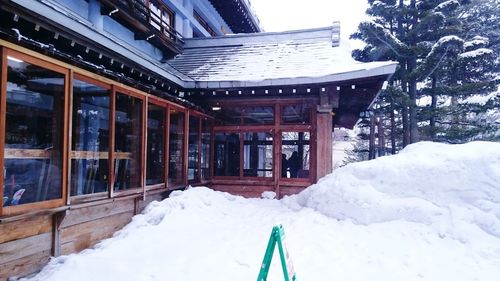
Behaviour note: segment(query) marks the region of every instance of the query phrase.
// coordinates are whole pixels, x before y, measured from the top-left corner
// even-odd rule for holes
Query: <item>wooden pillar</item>
[[[326,113],[317,112],[316,137],[316,181],[328,174],[332,172],[332,116],[330,112]]]
[[[64,210],[53,214],[52,219],[53,220],[52,225],[52,242],[51,255],[55,257],[56,257],[60,256],[61,252],[61,226],[68,212],[68,210]]]
[[[332,163],[333,157],[333,140],[332,136],[333,130],[333,110],[339,107],[340,87],[328,87],[320,88],[319,101],[319,105],[317,106],[316,121],[316,177],[315,181],[316,181],[328,174],[332,172],[333,167]]]

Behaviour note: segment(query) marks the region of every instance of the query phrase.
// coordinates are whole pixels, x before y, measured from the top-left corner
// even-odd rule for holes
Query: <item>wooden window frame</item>
[[[187,186],[187,152],[188,132],[188,128],[189,110],[183,107],[178,106],[174,104],[170,104],[168,110],[168,149],[167,156],[168,154],[167,163],[167,168],[166,166],[168,176],[166,177],[167,183],[167,190],[177,189],[183,186]],[[170,123],[171,119],[170,114],[172,110],[175,110],[184,113],[183,132],[183,151],[181,152],[183,156],[182,177],[179,181],[179,183],[169,183],[168,178],[169,174],[170,156]]]
[[[241,131],[240,146],[240,151],[241,155],[240,160],[241,164],[240,165],[240,179],[247,179],[265,181],[273,181],[276,176],[275,165],[276,167],[277,161],[275,155],[276,143],[275,145],[276,140],[276,136],[274,127],[272,129],[264,131],[258,130],[253,130],[249,129],[242,132]],[[272,164],[272,177],[247,176],[244,176],[244,148],[245,144],[244,135],[246,133],[270,133],[273,139],[272,142],[272,149],[273,153]]]
[[[196,169],[198,170],[198,176],[191,180],[187,179],[188,184],[199,184],[201,181],[201,130],[202,120],[201,116],[190,111],[187,129],[188,127],[187,136],[187,141],[188,145],[186,151],[187,149],[187,156],[186,160],[188,163],[186,176],[188,176],[189,172],[189,145],[190,123],[190,119],[191,117],[198,118],[198,131],[197,129],[198,139],[196,145],[198,150],[197,161],[197,165]]]
[[[306,99],[292,98],[284,100],[272,101],[252,98],[244,101],[253,106],[268,106],[273,108],[274,112],[274,123],[270,124],[260,125],[247,124],[243,123],[235,125],[214,125],[213,130],[213,139],[216,133],[235,133],[239,135],[240,139],[240,169],[239,176],[215,176],[212,171],[212,178],[214,181],[235,180],[253,182],[258,182],[262,184],[267,184],[273,181],[275,186],[284,185],[293,185],[302,186],[306,183],[312,183],[316,172],[316,121],[316,114],[314,109],[315,101],[313,98]],[[254,177],[244,176],[243,165],[244,158],[243,151],[243,132],[272,132],[273,138],[273,177]],[[310,132],[310,170],[308,178],[281,178],[281,170],[282,132]],[[300,104],[311,105],[310,122],[306,124],[282,124],[282,111],[284,106]],[[223,107],[242,105],[242,101],[219,101],[216,105]],[[215,154],[215,147],[212,144],[212,150]],[[214,153],[211,160],[212,161],[216,158]],[[211,164],[211,170],[215,166]]]
[[[153,97],[148,98],[148,112],[149,110],[149,103],[162,108],[165,110],[165,121],[164,132],[165,136],[164,151],[164,161],[165,165],[163,173],[163,182],[158,184],[152,185],[145,185],[145,189],[146,191],[158,189],[168,189],[168,175],[169,171],[168,167],[169,155],[169,140],[170,118],[170,104],[163,100],[159,98]],[[147,130],[146,132],[146,149],[144,153],[146,156],[146,162],[147,160],[147,150],[149,149],[147,146]],[[145,177],[147,177],[147,162],[146,165],[146,169],[145,173],[146,173]],[[147,119],[146,121],[146,131],[147,129]]]
[[[200,13],[197,12],[196,9],[193,9],[193,16],[198,23],[213,37],[217,37],[217,33],[212,29],[208,23],[208,21],[203,18]]]
[[[125,196],[133,194],[145,193],[145,148],[147,124],[147,104],[148,100],[146,96],[136,91],[125,88],[118,85],[112,85],[112,99],[111,101],[112,115],[110,131],[110,142],[113,142],[110,146],[110,164],[109,177],[110,181],[109,196],[111,198]],[[115,178],[114,174],[116,153],[115,150],[116,123],[115,115],[116,117],[116,97],[118,93],[121,94],[136,98],[142,101],[141,127],[140,160],[140,165],[139,186],[130,188],[122,191],[114,191]]]
[[[70,75],[70,70],[60,66],[15,50],[2,47],[1,83],[0,104],[0,150],[2,154],[0,161],[0,170],[3,171],[5,155],[5,121],[7,94],[7,56],[11,56],[22,60],[30,64],[64,75],[64,100],[62,118],[64,118],[63,122],[61,135],[62,139],[61,156],[61,198],[54,199],[13,206],[3,206],[4,180],[3,172],[0,175],[0,192],[2,195],[0,209],[0,216],[5,216],[14,215],[30,211],[41,209],[45,209],[59,207],[65,204],[67,196],[68,180],[66,176],[68,171],[68,165],[67,161],[69,149],[68,136],[69,131],[68,112],[70,90],[72,86]]]
[[[108,170],[108,182],[107,186],[108,190],[107,192],[103,192],[71,196],[71,172],[72,170],[71,161],[79,158],[73,158],[72,155],[73,151],[71,146],[72,140],[72,132],[73,126],[72,122],[73,118],[73,87],[71,87],[70,101],[70,105],[68,111],[68,119],[70,124],[70,128],[68,136],[69,142],[69,155],[67,160],[68,164],[68,176],[67,174],[68,181],[67,204],[84,202],[110,198],[109,197],[110,181]],[[72,82],[76,79],[101,87],[109,91],[110,106],[109,111],[109,122],[111,122],[112,115],[115,115],[111,107],[112,99],[112,85],[84,75],[72,71]],[[110,135],[108,142],[108,157],[107,155],[108,163],[108,169],[110,169],[111,159],[110,148],[112,140],[113,140]],[[108,124],[110,131],[111,136],[111,124]]]
[[[213,118],[209,116],[204,115],[203,114],[201,118],[200,135],[201,133],[200,142],[200,160],[199,164],[200,168],[200,183],[203,184],[209,183],[213,177],[213,165],[211,165],[213,159],[213,155],[214,133],[213,129],[214,125]],[[209,122],[209,131],[208,131],[210,135],[209,145],[208,166],[209,171],[208,172],[208,178],[206,179],[203,178],[202,170],[203,168],[201,165],[201,151],[203,143],[202,137],[203,133],[203,122],[205,121]]]
[[[210,170],[210,182],[213,178],[213,166],[214,128],[213,117],[141,91],[116,81],[37,52],[0,39],[0,166],[2,170],[4,165],[5,127],[7,76],[7,55],[10,54],[29,63],[63,74],[65,78],[63,123],[61,159],[62,174],[61,181],[61,198],[12,206],[3,207],[3,196],[0,199],[0,217],[17,215],[24,213],[35,213],[68,205],[101,200],[107,200],[118,197],[145,195],[148,190],[155,189],[155,186],[145,186],[146,173],[147,116],[149,103],[156,104],[166,108],[166,147],[165,156],[166,160],[165,187],[161,186],[160,188],[172,189],[187,186],[187,155],[188,127],[189,114],[200,116],[200,131],[204,119],[212,119],[209,166]],[[73,82],[75,78],[92,83],[110,90],[110,100],[109,119],[110,125],[108,149],[108,191],[94,194],[71,196],[70,192],[71,168],[71,158],[73,96]],[[141,164],[140,187],[122,191],[114,192],[115,126],[116,102],[116,91],[142,100],[141,152]],[[183,142],[183,153],[182,182],[169,186],[168,180],[170,151],[170,113],[172,109],[183,112],[185,120],[183,126],[184,133]],[[4,184],[3,173],[0,173],[0,191],[3,195]]]
[[[199,172],[197,178],[192,180],[188,180],[187,184],[198,184],[210,182],[210,179],[206,180],[203,179],[202,174],[201,160],[202,156],[202,141],[203,125],[203,121],[208,120],[213,120],[212,117],[202,113],[191,110],[189,110],[189,117],[193,116],[194,117],[198,118],[198,133],[199,137],[197,143],[198,151],[199,151],[197,159],[197,168]],[[210,140],[209,164],[210,164],[212,151],[213,129],[213,122],[210,131],[211,136]],[[188,122],[187,140],[189,143],[189,122]],[[212,174],[213,173],[209,172],[209,178],[212,178]],[[211,165],[209,165],[209,169],[211,169]],[[188,146],[187,150],[190,148]],[[187,177],[187,172],[186,175]]]
[[[295,128],[291,130],[289,129],[280,129],[277,134],[279,137],[279,154],[281,158],[283,141],[282,137],[282,133],[287,132],[309,133],[309,148],[310,152],[309,159],[309,173],[308,177],[304,178],[283,178],[280,173],[278,178],[281,184],[285,183],[308,182],[312,183],[313,179],[314,179],[316,170],[315,166],[316,160],[316,138],[312,136],[314,136],[314,131],[306,128],[296,129]],[[281,172],[281,166],[282,164],[280,160],[280,165],[279,167]],[[311,172],[314,171],[314,173]]]

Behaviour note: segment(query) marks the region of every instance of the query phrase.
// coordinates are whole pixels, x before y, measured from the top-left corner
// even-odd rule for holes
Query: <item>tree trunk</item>
[[[396,154],[396,131],[395,112],[394,97],[391,97],[390,100],[390,110],[391,108],[390,117],[391,131],[390,135],[391,139],[391,152],[392,154]]]
[[[375,118],[372,114],[370,117],[370,130],[369,149],[369,160],[371,160],[375,158]]]
[[[432,141],[436,141],[436,113],[437,105],[436,84],[436,80],[437,80],[435,76],[432,77],[431,92],[431,102],[430,123],[430,136]]]
[[[408,111],[407,102],[403,97],[401,101],[402,109],[401,113],[402,115],[402,131],[403,129],[402,144],[404,148],[409,144],[410,138],[410,133],[408,123]],[[401,57],[399,60],[399,64],[401,68],[401,89],[404,94],[408,94],[407,79],[406,80],[407,74],[407,62],[406,58]],[[404,20],[402,11],[404,7],[404,0],[399,0],[399,6],[398,4],[400,10],[398,14],[398,38],[404,38],[406,32],[403,25]]]
[[[418,141],[418,136],[417,117],[416,94],[416,89],[417,83],[415,78],[410,78],[408,84],[409,90],[408,88],[409,98],[409,114],[410,136],[410,143],[414,143]],[[416,57],[411,57],[408,62],[409,63],[408,68],[408,74],[415,70],[416,66]]]

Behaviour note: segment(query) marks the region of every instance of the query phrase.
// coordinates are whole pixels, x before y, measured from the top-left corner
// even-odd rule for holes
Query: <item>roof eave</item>
[[[185,81],[185,88],[198,89],[228,89],[250,87],[260,87],[283,86],[315,84],[324,84],[370,77],[381,76],[385,75],[390,76],[395,72],[398,62],[391,62],[386,65],[365,69],[347,72],[339,73],[316,77],[294,77],[286,78],[268,79],[256,81],[213,81],[211,80]]]

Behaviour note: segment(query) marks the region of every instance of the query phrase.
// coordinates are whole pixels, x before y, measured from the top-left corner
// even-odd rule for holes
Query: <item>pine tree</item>
[[[386,91],[382,92],[377,101],[375,109],[377,115],[385,115],[393,153],[408,144],[422,139],[450,142],[461,142],[477,139],[492,139],[499,138],[500,132],[498,121],[487,122],[499,113],[499,95],[493,94],[498,84],[499,62],[498,54],[500,25],[499,4],[497,0],[434,0],[422,1],[386,0],[380,1],[370,0],[367,12],[372,19],[360,24],[358,30],[351,38],[360,39],[366,43],[364,49],[353,51],[353,57],[361,61],[390,60],[399,61],[399,68],[392,78]],[[479,102],[473,102],[478,96],[487,97]],[[487,23],[496,30],[485,27]]]

